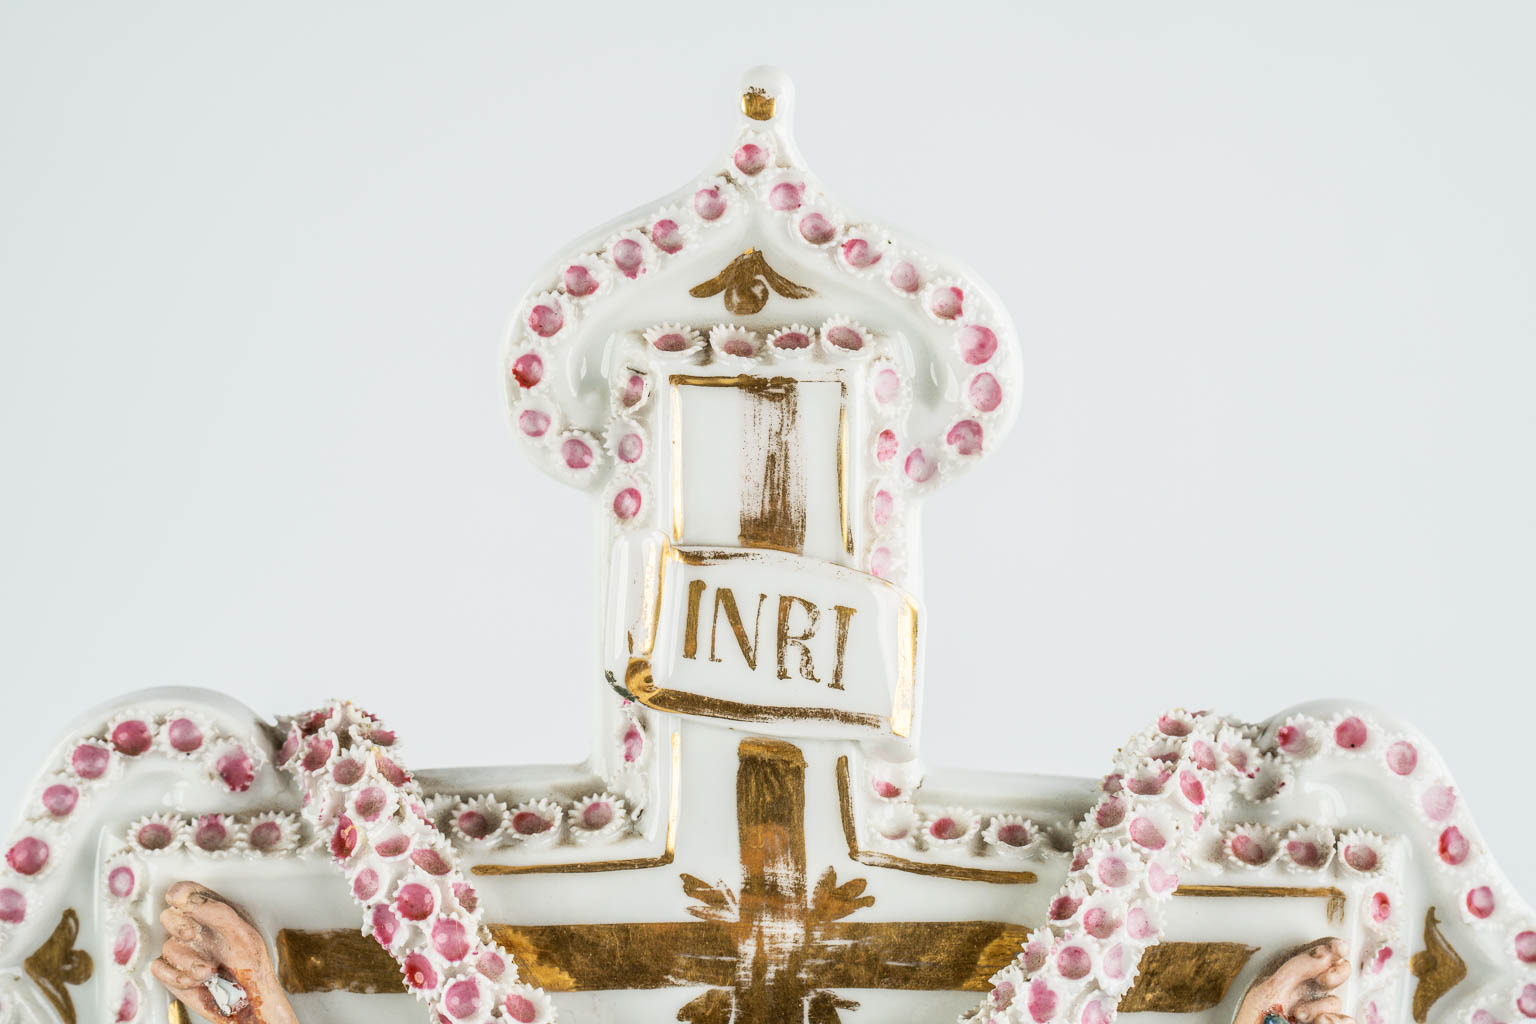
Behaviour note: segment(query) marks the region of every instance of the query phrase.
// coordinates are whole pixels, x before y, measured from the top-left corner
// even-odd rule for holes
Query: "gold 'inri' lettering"
[[[761,593],[754,622],[753,636],[749,646],[743,623],[732,588],[720,587],[716,591],[711,627],[710,650],[710,660],[714,662],[723,661],[716,653],[716,633],[722,608],[744,659],[750,669],[756,670],[761,611],[768,596]]]
[[[802,678],[814,682],[820,681],[815,672],[812,656],[807,643],[814,635],[818,625],[819,611],[815,605],[805,599],[791,595],[781,595],[778,604],[777,655],[777,673],[779,680],[788,679],[787,659],[788,647],[792,644],[799,648],[799,670]],[[790,634],[790,619],[793,608],[797,604],[806,610],[807,622],[804,632],[794,635]]]
[[[775,668],[778,679],[791,679],[791,647],[797,651],[794,667],[802,680],[820,683],[810,643],[816,635],[821,619],[821,609],[811,601],[795,595],[779,595],[777,601]],[[770,595],[760,594],[749,639],[737,597],[731,587],[716,587],[710,623],[708,661],[718,663],[726,661],[718,654],[718,629],[722,612],[748,669],[755,671],[758,665],[762,610]],[[689,580],[682,657],[689,660],[698,660],[700,620],[708,585],[705,580]],[[834,621],[834,668],[827,687],[842,690],[850,628],[858,609],[842,605],[832,605]]]

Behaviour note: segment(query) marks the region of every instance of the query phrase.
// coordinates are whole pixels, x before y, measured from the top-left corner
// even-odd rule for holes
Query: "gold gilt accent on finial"
[[[748,118],[759,121],[768,121],[775,117],[776,99],[761,87],[750,87],[741,95],[741,103],[742,111]]]
[[[770,290],[784,298],[794,300],[806,298],[815,295],[814,289],[792,282],[771,268],[760,251],[753,247],[736,258],[713,278],[690,289],[689,294],[698,298],[709,298],[724,291],[723,303],[729,312],[739,315],[748,315],[760,312],[767,304]]]
[[[77,1024],[77,1014],[67,985],[82,985],[91,979],[94,970],[93,961],[89,953],[74,948],[79,932],[79,916],[73,908],[67,908],[51,936],[24,961],[24,968],[29,977],[37,984],[65,1024]]]
[[[1468,972],[1465,962],[1444,937],[1439,925],[1435,908],[1431,907],[1426,914],[1424,933],[1425,949],[1414,954],[1410,963],[1411,973],[1419,980],[1413,995],[1412,1006],[1413,1019],[1420,1024],[1425,1024],[1431,1007],[1465,978]]]

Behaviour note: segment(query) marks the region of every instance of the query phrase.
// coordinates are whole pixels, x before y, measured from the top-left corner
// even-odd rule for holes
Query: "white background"
[[[801,148],[843,201],[963,256],[1003,295],[1023,338],[1027,398],[1017,431],[987,465],[931,500],[926,521],[930,638],[925,756],[943,764],[1088,775],[1103,771],[1119,742],[1167,705],[1215,706],[1256,720],[1303,699],[1338,696],[1391,708],[1433,735],[1518,888],[1536,897],[1530,816],[1536,669],[1536,157],[1531,123],[1536,7],[1528,3],[1048,4],[596,4],[63,4],[39,0],[0,7],[0,686],[4,688],[0,804],[8,814],[66,721],[87,705],[152,684],[216,686],[271,714],[349,695],[400,725],[417,766],[576,760],[586,749],[595,566],[589,501],[526,464],[505,425],[497,373],[501,330],[528,277],[570,237],[686,182],[724,153],[739,72],[758,62],[782,63],[798,81]]]

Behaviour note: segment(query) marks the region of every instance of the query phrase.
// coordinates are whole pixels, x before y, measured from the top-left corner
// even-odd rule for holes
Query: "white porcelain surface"
[[[458,868],[659,858],[676,844],[668,863],[627,871],[477,876],[482,920],[526,925],[690,920],[680,875],[740,887],[738,769],[744,737],[791,738],[804,757],[806,873],[865,879],[874,902],[855,921],[1004,921],[1038,926],[1079,875],[1124,850],[1134,881],[1109,897],[1119,909],[1157,901],[1168,941],[1239,941],[1260,948],[1223,1003],[1197,1018],[1222,1022],[1269,955],[1323,935],[1339,935],[1361,956],[1390,944],[1381,974],[1352,978],[1342,995],[1357,1021],[1402,1020],[1416,982],[1407,968],[1431,906],[1471,972],[1434,1010],[1431,1020],[1505,1021],[1536,1015],[1536,966],[1516,954],[1536,919],[1504,880],[1430,745],[1408,726],[1366,709],[1314,704],[1250,726],[1225,720],[1167,717],[1120,751],[1124,737],[1104,736],[1104,763],[1124,775],[1199,762],[1202,736],[1214,749],[1205,784],[1231,791],[1204,811],[1182,806],[1168,779],[1137,806],[1180,840],[1155,856],[1085,813],[1101,799],[1099,780],[926,773],[916,759],[922,697],[946,699],[942,689],[922,686],[921,501],[996,448],[1017,414],[1019,362],[1010,323],[993,294],[961,265],[845,213],[821,192],[788,134],[793,92],[778,72],[756,68],[744,83],[777,99],[771,121],[746,118],[722,163],[685,188],[605,227],[547,269],[520,305],[507,342],[512,422],[544,469],[591,492],[601,508],[600,543],[609,563],[602,599],[603,692],[594,757],[578,767],[419,773],[426,808],[443,828],[460,800],[491,796],[500,808],[557,807],[548,838],[449,839]],[[41,771],[39,797],[92,736],[111,746],[116,724],[143,722],[156,736],[152,749],[105,754],[101,780],[79,785],[83,801],[60,822],[29,804],[10,842],[46,841],[47,866],[29,875],[11,864],[0,883],[26,898],[25,918],[0,932],[0,1021],[53,1019],[19,965],[71,906],[98,975],[72,992],[82,1020],[111,1019],[127,982],[144,990],[138,1020],[165,1019],[165,998],[143,969],[161,938],[152,909],[169,883],[190,876],[247,905],[263,928],[358,928],[359,909],[325,852],[328,820],[310,823],[302,850],[131,852],[146,881],[131,901],[114,900],[103,881],[146,815],[181,835],[212,813],[249,832],[259,812],[301,813],[300,782],[279,765],[284,734],[235,701],[204,691],[147,691],[82,717]],[[756,446],[750,401],[720,386],[674,377],[792,380],[806,400],[785,416],[806,516],[794,553],[745,547]],[[769,295],[761,310],[740,315],[690,291],[749,249],[812,296]],[[694,988],[556,994],[564,1021],[671,1020]],[[978,993],[849,990],[845,1022],[948,1020],[977,1004]],[[1336,887],[1346,898],[1342,922],[1318,899],[1156,897],[1155,873],[1177,860],[1183,885]],[[301,995],[301,1016],[340,1021],[424,1020],[428,1010],[406,996]],[[625,673],[644,654],[657,686],[714,707],[723,701],[769,710],[765,722],[639,707]],[[923,867],[1035,872],[1034,884],[997,884],[866,864],[851,858],[839,788],[844,763],[855,846]],[[1289,864],[1278,845],[1308,825],[1327,837],[1325,864]],[[712,595],[731,586],[754,638],[751,666]],[[181,757],[161,734],[182,717],[205,725],[206,748]],[[112,943],[125,919],[142,922],[144,951],[132,965],[114,965]],[[996,838],[999,818],[1026,818],[1041,836],[1021,853]],[[584,801],[623,802],[613,829],[580,832]],[[225,757],[232,743],[250,760],[250,786],[230,783]],[[1064,995],[1061,1018],[1094,1000],[1096,978]],[[907,296],[884,278],[900,260],[919,277]],[[672,324],[696,335],[674,354],[655,346]],[[701,191],[727,197],[718,217],[699,214]],[[848,267],[858,242],[879,250],[881,262]],[[804,332],[807,348],[774,351],[770,338]],[[858,336],[857,352],[827,342],[841,330]],[[751,334],[752,354],[732,355],[727,344]],[[1390,896],[1390,915],[1373,917],[1377,892]],[[811,636],[805,606],[820,608],[820,630]],[[670,559],[674,553],[717,558],[706,565]],[[816,680],[799,667],[802,652],[821,669]],[[912,705],[898,728],[904,678]],[[708,648],[685,646],[699,625]],[[412,723],[387,722],[408,743]],[[1347,852],[1370,846],[1364,869]],[[660,247],[676,230],[682,250]],[[833,686],[829,664],[848,665]]]

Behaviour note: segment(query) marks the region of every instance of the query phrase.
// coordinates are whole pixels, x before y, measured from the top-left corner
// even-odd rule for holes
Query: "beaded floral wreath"
[[[1334,876],[1371,882],[1361,913],[1369,943],[1357,957],[1364,988],[1363,1021],[1377,1024],[1397,1018],[1394,992],[1407,966],[1399,895],[1390,870],[1410,852],[1435,866],[1436,904],[1454,906],[1502,977],[1462,996],[1453,1019],[1492,1024],[1536,1018],[1536,914],[1507,886],[1435,751],[1417,734],[1389,731],[1364,714],[1298,715],[1261,727],[1209,714],[1174,711],[1126,744],[1077,830],[1067,880],[1049,905],[1049,923],[1029,935],[1017,959],[992,978],[992,991],[962,1021],[1104,1024],[1135,979],[1140,955],[1163,936],[1163,904],[1179,887],[1181,874],[1204,865]],[[490,941],[479,920],[477,896],[458,866],[465,842],[504,841],[509,831],[541,837],[563,818],[570,829],[610,836],[617,799],[601,793],[574,803],[563,815],[534,801],[522,811],[498,815],[490,795],[427,797],[398,757],[394,734],[365,712],[340,702],[284,722],[284,740],[272,763],[293,778],[302,796],[304,822],[286,811],[143,817],[128,825],[122,847],[100,869],[113,968],[121,974],[114,1019],[127,1023],[141,1018],[145,994],[137,975],[148,928],[145,859],[180,848],[206,856],[301,857],[322,850],[338,864],[362,913],[363,929],[399,962],[408,988],[430,1005],[433,1022],[553,1021],[555,1009],[546,993],[518,981],[515,964]],[[67,820],[146,755],[157,754],[197,766],[231,790],[246,789],[265,766],[260,741],[227,736],[195,712],[153,716],[130,712],[65,745],[65,768],[41,780],[31,813],[7,846],[0,895],[6,934],[27,919],[29,884],[45,877],[68,843]],[[1301,779],[1333,767],[1362,767],[1421,823],[1414,832],[1390,840],[1367,830],[1227,822],[1223,813],[1235,798],[1270,807]],[[913,844],[984,841],[995,853],[1040,848],[1042,834],[1027,820],[950,808],[918,812],[912,798],[921,781],[875,762],[868,775],[877,792],[910,809],[921,826],[902,840]],[[622,743],[638,755],[645,734],[626,726]],[[0,985],[0,1022],[15,1009]]]
[[[287,734],[275,761],[294,774],[302,791],[304,815],[346,877],[352,897],[362,909],[363,930],[399,962],[407,990],[431,1006],[431,1020],[470,1024],[499,1020],[546,1024],[555,1018],[551,1001],[542,990],[520,983],[515,963],[490,937],[480,919],[478,895],[459,869],[456,851],[434,822],[418,784],[392,753],[395,737],[371,716],[349,704],[339,703],[287,723]],[[483,808],[470,805],[460,812],[459,821],[476,834],[488,835]]]
[[[879,331],[844,316],[833,316],[815,327],[786,322],[761,331],[729,323],[636,325],[634,357],[615,360],[607,383],[612,400],[601,414],[578,385],[587,360],[573,355],[589,322],[744,217],[759,217],[806,260],[881,296],[895,296],[912,324],[947,340],[933,351],[923,400],[941,425],[934,436],[916,436],[907,424],[913,389],[912,370],[889,360],[871,367],[870,381],[880,400],[867,449],[893,485],[919,491],[933,489],[998,445],[1017,414],[1020,387],[1013,329],[1002,309],[972,274],[870,222],[851,217],[824,192],[798,152],[790,131],[792,94],[787,79],[772,82],[773,113],[762,121],[746,116],[723,168],[624,220],[622,227],[596,236],[553,266],[522,300],[508,333],[504,373],[514,429],[541,466],[568,483],[591,488],[609,482],[606,505],[619,525],[634,525],[646,514],[650,495],[641,471],[645,439],[635,434],[634,422],[656,389],[656,370],[708,358],[751,371],[811,359],[844,363],[869,356]]]
[[[177,711],[159,716],[128,711],[115,716],[98,730],[75,738],[65,746],[61,764],[37,784],[17,829],[6,848],[4,872],[0,874],[0,950],[4,950],[14,929],[29,920],[34,887],[46,878],[69,851],[75,836],[70,825],[91,802],[104,799],[118,779],[158,755],[202,774],[232,794],[248,791],[264,767],[263,745],[254,737],[236,737],[213,726],[211,717],[194,711]]]
[[[401,763],[395,735],[367,713],[343,701],[281,722],[281,744],[256,733],[241,738],[217,725],[220,715],[196,708],[166,712],[128,710],[62,744],[59,768],[41,778],[6,849],[0,873],[0,950],[18,929],[57,910],[42,904],[40,884],[74,851],[75,822],[91,802],[110,801],[112,789],[142,771],[170,766],[199,774],[231,793],[246,793],[275,769],[294,782],[273,808],[235,814],[150,814],[129,822],[101,862],[98,880],[110,957],[103,975],[115,1024],[135,1024],[145,1016],[147,960],[142,949],[155,924],[147,867],[157,858],[178,854],[217,860],[330,856],[344,869],[353,899],[364,908],[363,930],[396,955],[409,990],[434,1004],[434,1022],[552,1021],[555,1014],[544,992],[516,982],[515,971],[495,973],[505,959],[479,929],[475,893],[458,868],[460,853],[471,851],[532,858],[559,845],[597,846],[638,840],[654,762],[646,709],[619,701],[605,787],[574,799],[551,794],[505,802],[491,793],[426,792]],[[22,980],[0,976],[0,1024],[9,1024],[20,1003],[11,987]],[[463,958],[457,958],[459,935],[475,937]]]
[[[1400,847],[1407,846],[1437,869],[1434,881],[1438,905],[1455,905],[1502,978],[1463,996],[1453,1018],[1476,1024],[1507,1024],[1536,1017],[1536,915],[1506,884],[1453,787],[1443,762],[1421,735],[1391,734],[1363,714],[1343,713],[1324,720],[1301,714],[1267,726],[1247,724],[1207,713],[1174,711],[1125,744],[1077,831],[1068,878],[1049,906],[1049,924],[1030,934],[1016,960],[993,977],[989,996],[959,1020],[973,1024],[1108,1024],[1135,978],[1141,954],[1163,936],[1161,905],[1176,893],[1182,873],[1202,861],[1255,871],[1277,863],[1288,871],[1314,873],[1331,869],[1348,878],[1385,879]],[[1416,833],[1394,841],[1358,828],[1339,835],[1324,827],[1303,824],[1282,832],[1264,825],[1226,823],[1222,813],[1236,794],[1257,805],[1271,805],[1302,776],[1343,760],[1371,767],[1389,798],[1421,822]],[[1409,958],[1398,951],[1400,919],[1394,887],[1384,885],[1369,892],[1364,929],[1371,943],[1359,958],[1365,999],[1361,1019],[1368,1024],[1400,1019],[1395,993]]]

